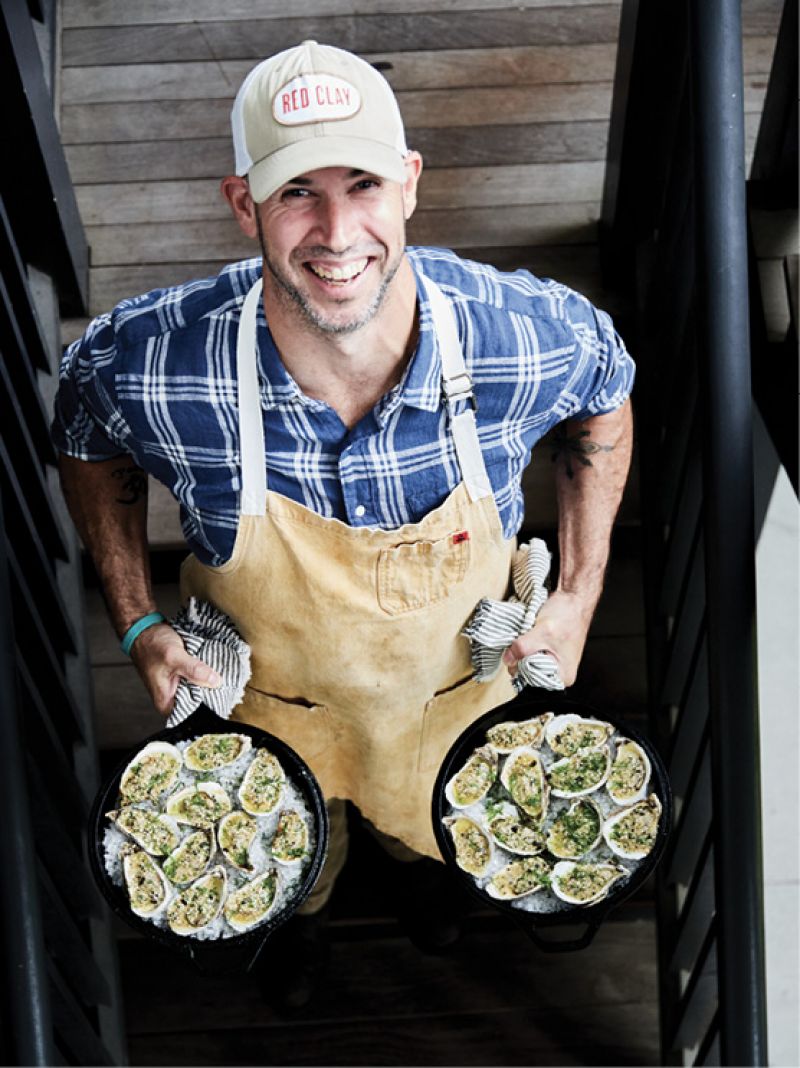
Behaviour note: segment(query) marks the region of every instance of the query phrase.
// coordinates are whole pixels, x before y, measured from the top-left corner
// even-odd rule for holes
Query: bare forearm
[[[102,583],[113,625],[121,637],[136,620],[155,609],[151,586],[146,531],[147,503],[147,479],[145,474],[125,455],[95,464],[60,455],[59,468],[62,488],[70,514],[84,544],[91,555]]]
[[[556,438],[554,457],[557,468],[557,487],[559,510],[559,539],[560,565],[558,590],[576,597],[589,613],[593,612],[601,593],[609,552],[611,531],[616,517],[629,470],[632,444],[632,418],[630,401],[617,411],[580,422],[565,422]]]

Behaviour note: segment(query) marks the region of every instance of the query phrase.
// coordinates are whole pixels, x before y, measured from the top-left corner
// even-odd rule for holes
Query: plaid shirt
[[[231,557],[237,525],[240,476],[236,367],[236,337],[242,300],[261,271],[259,258],[227,266],[219,275],[121,302],[113,311],[92,321],[84,337],[67,348],[62,363],[52,432],[57,449],[80,460],[99,461],[124,453],[167,486],[180,502],[183,533],[200,560],[217,567]],[[611,412],[623,404],[631,389],[635,368],[607,314],[567,287],[523,272],[503,273],[441,249],[408,249],[414,272],[427,274],[451,300],[476,398],[480,442],[506,537],[518,532],[523,516],[521,476],[536,442],[559,421]],[[305,396],[284,368],[260,308],[257,330],[259,369],[269,487],[316,512],[352,525],[393,529],[419,520],[443,501],[461,479],[441,397],[441,367],[428,304],[422,291],[419,345],[401,381],[350,431],[326,403]]]

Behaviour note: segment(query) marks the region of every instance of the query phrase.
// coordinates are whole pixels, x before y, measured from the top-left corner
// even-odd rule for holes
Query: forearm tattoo
[[[574,476],[573,460],[577,460],[582,466],[589,467],[593,466],[590,456],[599,452],[610,452],[614,450],[614,445],[603,445],[587,440],[590,436],[590,430],[583,429],[572,435],[568,433],[566,426],[562,423],[556,426],[553,435],[553,450],[551,456],[553,463],[563,456],[565,464],[567,477],[572,480]]]
[[[129,466],[116,468],[112,473],[112,478],[119,480],[122,496],[116,497],[116,503],[124,505],[134,505],[147,496],[147,477],[144,471],[134,465]]]

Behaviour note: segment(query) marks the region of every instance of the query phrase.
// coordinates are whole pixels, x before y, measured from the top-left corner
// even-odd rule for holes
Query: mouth
[[[332,264],[319,261],[307,261],[304,265],[307,270],[325,283],[338,288],[350,285],[364,273],[370,262],[370,257],[365,257],[343,264]]]

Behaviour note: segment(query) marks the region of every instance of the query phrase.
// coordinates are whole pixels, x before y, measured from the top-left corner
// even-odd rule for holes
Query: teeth
[[[344,281],[349,280],[361,273],[366,267],[368,261],[367,257],[362,259],[340,267],[327,268],[320,265],[309,264],[310,269],[321,278],[331,281]]]

